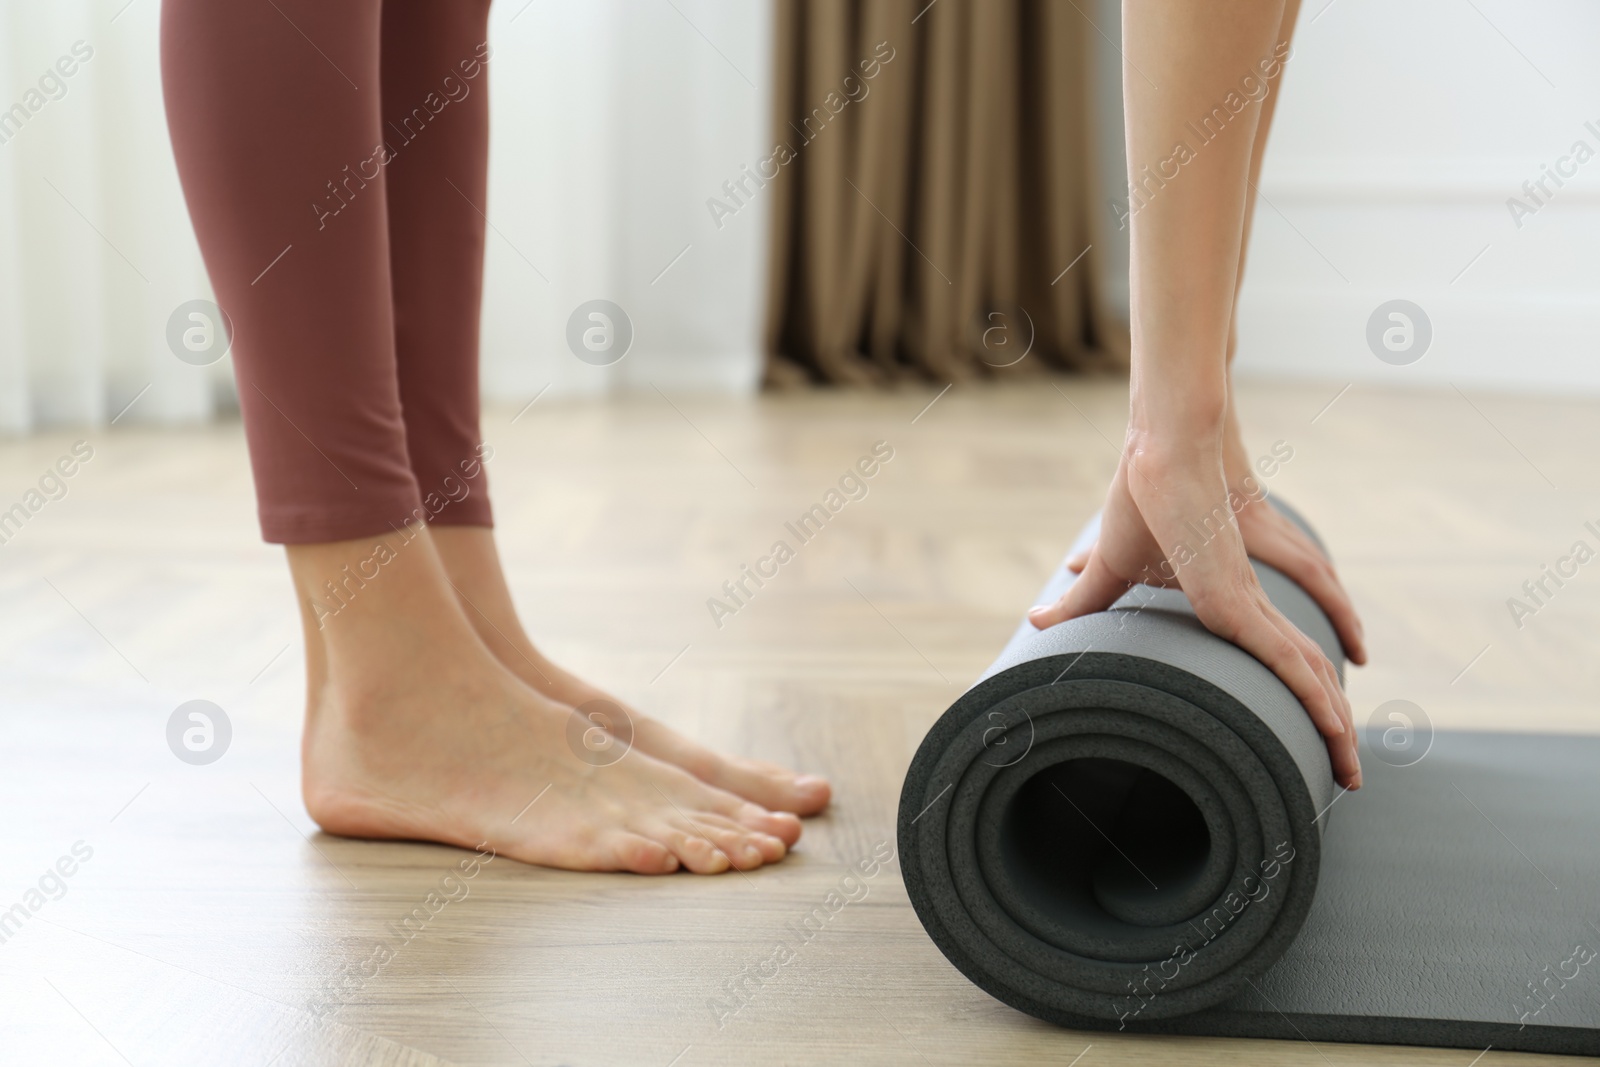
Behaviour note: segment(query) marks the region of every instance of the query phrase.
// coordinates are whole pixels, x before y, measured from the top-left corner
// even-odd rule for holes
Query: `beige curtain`
[[[978,376],[1119,365],[1126,354],[1126,326],[1104,312],[1097,271],[1111,217],[1094,178],[1087,55],[1096,31],[1070,0],[777,0],[774,150],[752,177],[771,187],[773,232],[767,319],[767,383],[774,386],[813,382],[862,384],[911,377],[950,381]]]

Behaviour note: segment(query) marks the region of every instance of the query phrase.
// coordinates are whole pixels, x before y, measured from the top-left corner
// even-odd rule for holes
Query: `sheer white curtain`
[[[166,318],[176,305],[207,293],[166,141],[156,58],[156,3],[140,0],[121,14],[110,4],[5,0],[0,28],[0,363],[0,429],[16,433],[39,425],[105,422],[148,386],[127,418],[168,422],[201,421],[216,409],[221,368],[195,368],[176,359],[164,342]]]
[[[771,18],[768,5],[739,0],[598,0],[578,5],[539,0],[499,0],[491,18],[493,126],[484,335],[484,385],[488,401],[518,402],[550,385],[553,392],[598,392],[621,388],[748,390],[758,379],[761,276],[764,265],[764,203],[716,228],[704,204],[741,165],[759,157],[767,134]],[[202,422],[234,406],[228,362],[197,368],[176,358],[166,342],[168,318],[180,304],[210,295],[179,188],[165,127],[158,64],[159,0],[0,0],[0,433],[61,424]],[[634,345],[622,361],[602,368],[580,361],[566,347],[567,319],[579,304],[598,297],[620,305],[633,321]]]

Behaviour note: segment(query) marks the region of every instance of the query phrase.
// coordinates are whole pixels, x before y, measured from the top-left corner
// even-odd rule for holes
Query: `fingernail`
[[[794,785],[797,791],[808,795],[818,793],[825,789],[827,784],[824,779],[813,775],[802,775],[795,779]]]
[[[1342,721],[1336,717],[1334,725],[1334,736],[1341,736],[1346,733],[1346,729]]]

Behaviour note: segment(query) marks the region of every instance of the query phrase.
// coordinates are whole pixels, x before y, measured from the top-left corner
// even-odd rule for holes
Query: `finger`
[[[1323,556],[1312,554],[1309,548],[1290,549],[1279,562],[1266,557],[1267,553],[1260,554],[1263,561],[1282,571],[1311,595],[1333,624],[1346,656],[1355,664],[1362,665],[1367,662],[1362,626],[1351,599],[1339,580],[1331,564]]]
[[[1362,775],[1356,743],[1353,732],[1337,737],[1325,738],[1329,761],[1335,783],[1346,789],[1352,791],[1360,790],[1362,783]]]
[[[1326,664],[1326,657],[1267,600],[1258,586],[1253,592],[1220,597],[1189,594],[1197,615],[1207,628],[1239,645],[1273,671],[1301,703],[1315,727],[1325,739],[1336,780],[1347,788],[1359,788],[1360,776],[1353,745],[1353,731],[1347,724],[1349,715],[1345,699],[1330,666],[1327,674],[1318,670],[1317,661]]]
[[[1356,665],[1364,665],[1368,659],[1361,620],[1330,559],[1322,547],[1299,527],[1283,518],[1283,528],[1289,543],[1299,547],[1301,556],[1306,560],[1301,583],[1333,621],[1347,657]]]
[[[1327,739],[1327,746],[1335,780],[1342,786],[1352,791],[1360,789],[1363,779],[1360,765],[1357,734],[1352,730],[1339,737]]]
[[[1326,730],[1322,730],[1332,772],[1336,782],[1348,789],[1354,790],[1360,788],[1361,776],[1357,746],[1357,737],[1347,713],[1343,710],[1345,702],[1334,678],[1322,669],[1318,664],[1313,667],[1322,679],[1324,689],[1336,710],[1341,728],[1337,734],[1331,734]]]
[[[1359,790],[1364,783],[1364,776],[1360,765],[1357,735],[1353,729],[1345,740],[1345,760],[1335,762],[1335,770],[1340,776],[1338,780],[1352,790]]]
[[[1351,705],[1339,682],[1336,669],[1318,647],[1296,629],[1293,635],[1307,660],[1315,669],[1336,709],[1345,728],[1343,734],[1327,738],[1327,745],[1336,780],[1342,785],[1352,790],[1360,788],[1361,780],[1358,746]]]
[[[1342,736],[1350,731],[1351,717],[1348,702],[1338,681],[1337,674],[1319,646],[1311,640],[1269,602],[1267,611],[1274,624],[1296,647],[1300,655],[1316,676],[1326,698],[1327,705],[1337,718],[1340,728],[1335,736]]]
[[[1337,712],[1348,731],[1353,725],[1353,713],[1337,674],[1337,670],[1318,645],[1307,637],[1285,617],[1279,615],[1278,622],[1301,649],[1302,654],[1313,667],[1322,681]]]
[[[1039,605],[1029,611],[1028,616],[1033,625],[1041,630],[1075,617],[1106,609],[1127,591],[1129,583],[1112,572],[1101,555],[1096,552],[1091,554],[1083,572],[1068,590],[1052,605]]]
[[[1262,595],[1259,603],[1254,597],[1242,596],[1227,604],[1218,605],[1208,598],[1190,597],[1198,615],[1207,628],[1233,641],[1274,672],[1300,701],[1320,733],[1329,739],[1347,733],[1342,716],[1326,685],[1286,629],[1298,635],[1286,619],[1282,628],[1273,617],[1282,618]]]

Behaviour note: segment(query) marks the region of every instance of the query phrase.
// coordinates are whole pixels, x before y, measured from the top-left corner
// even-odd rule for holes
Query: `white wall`
[[[1240,373],[1347,381],[1491,386],[1533,391],[1600,390],[1600,132],[1584,129],[1588,120],[1600,131],[1600,5],[1586,0],[1305,0],[1260,186],[1262,195],[1241,304]],[[1435,334],[1429,352],[1415,364],[1394,367],[1377,360],[1364,340],[1367,318],[1380,302],[1409,298],[1428,314]],[[1505,203],[1581,138],[1597,155],[1518,229]]]
[[[768,139],[771,7],[745,0],[594,0],[578,4],[500,0],[491,19],[493,123],[484,335],[485,398],[519,405],[549,384],[552,394],[632,388],[747,390],[759,379],[766,206],[758,201],[716,230],[704,203],[741,164],[761,158]],[[121,423],[199,423],[230,407],[232,383],[226,362],[202,369],[178,361],[165,344],[166,321],[177,304],[210,295],[173,167],[160,92],[157,0],[0,0],[0,111],[18,101],[79,40],[94,53],[0,150],[0,432],[25,432],[35,426],[103,424],[138,396]],[[614,367],[594,367],[578,361],[565,346],[566,319],[577,304],[597,296],[620,303],[635,323],[634,349]],[[686,245],[690,250],[659,281],[651,282]]]

